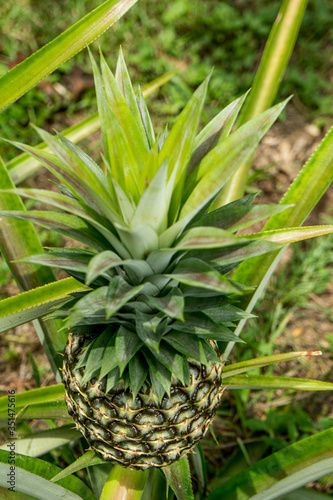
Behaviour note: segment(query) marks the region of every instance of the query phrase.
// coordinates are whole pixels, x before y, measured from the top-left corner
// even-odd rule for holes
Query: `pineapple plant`
[[[286,104],[280,103],[233,131],[233,126],[246,98],[242,96],[222,111],[198,133],[209,77],[197,89],[171,129],[156,137],[142,93],[134,91],[121,51],[114,76],[101,54],[101,67],[92,59],[103,142],[102,167],[60,133],[56,137],[43,130],[36,129],[52,152],[13,142],[19,148],[39,161],[57,177],[57,192],[38,189],[15,189],[16,194],[50,205],[61,211],[22,211],[0,212],[4,216],[29,220],[44,227],[53,229],[80,242],[81,248],[47,248],[46,252],[25,258],[23,262],[63,269],[83,286],[57,303],[44,306],[42,314],[61,319],[68,337],[63,360],[63,375],[68,411],[94,451],[104,459],[135,470],[168,466],[190,452],[207,430],[223,394],[223,352],[227,343],[241,341],[235,333],[236,324],[249,315],[239,307],[241,296],[252,290],[247,284],[233,279],[234,269],[244,260],[280,249],[283,244],[332,231],[332,227],[306,228],[266,231],[243,236],[236,235],[239,230],[280,212],[294,209],[291,205],[252,205],[254,194],[219,207],[220,194],[238,168],[252,157],[262,137],[274,122]]]

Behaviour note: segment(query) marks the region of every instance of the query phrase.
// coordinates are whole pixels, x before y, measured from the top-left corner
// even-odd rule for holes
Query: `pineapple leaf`
[[[114,119],[110,108],[107,104],[101,76],[98,66],[89,49],[88,49],[93,71],[98,109],[98,116],[100,120],[103,144],[106,165],[108,173],[110,192],[115,194],[110,180],[111,178],[112,153],[114,145],[114,141],[112,139],[112,124]],[[123,170],[117,171],[116,169],[116,174],[121,175]],[[124,181],[122,176],[123,184],[124,186]]]
[[[178,253],[174,250],[169,248],[164,248],[166,249],[161,248],[150,253],[147,258],[147,262],[150,266],[153,271],[158,274],[166,270],[170,263],[175,253]]]
[[[135,399],[138,393],[142,387],[147,378],[148,372],[148,367],[146,362],[143,357],[138,354],[129,360],[129,372],[131,389],[133,396],[133,400]]]
[[[247,122],[209,152],[196,168],[191,173],[189,176],[186,188],[185,197],[186,199],[188,193],[190,193],[200,180],[203,177],[208,173],[215,161],[219,161],[219,158],[223,158],[226,154],[236,147],[243,143],[246,143],[250,137],[258,137],[258,143],[277,118],[286,105],[289,100],[289,98],[265,111],[251,120]]]
[[[179,332],[172,333],[168,333],[163,339],[167,342],[179,352],[190,358],[197,360],[205,364],[207,361],[205,357],[203,358],[202,352],[200,348],[200,341],[197,336],[189,333]]]
[[[214,321],[218,323],[223,322],[234,321],[238,321],[244,318],[251,318],[255,316],[246,312],[239,308],[231,304],[223,306],[210,308],[205,309],[205,314],[209,317]]]
[[[191,252],[191,256],[198,259],[204,258],[212,264],[216,265],[217,264],[225,266],[229,264],[238,263],[250,258],[267,253],[280,249],[282,245],[274,242],[263,240],[259,241],[247,239],[249,240],[240,245],[231,246],[220,249],[203,250],[199,250]],[[242,237],[246,239],[246,236]]]
[[[333,383],[323,381],[279,376],[258,375],[247,374],[243,375],[238,375],[230,376],[228,382],[228,387],[231,389],[240,389],[244,388],[255,389],[271,389],[276,390],[278,389],[312,391],[333,390]]]
[[[148,303],[154,307],[168,316],[172,318],[179,319],[180,321],[184,321],[184,298],[179,288],[174,287],[166,296],[162,297],[147,296]]]
[[[152,147],[150,151],[146,161],[142,172],[140,178],[139,187],[140,193],[144,192],[144,191],[152,180],[156,174],[159,168],[158,159],[158,143],[157,140]]]
[[[203,159],[198,168],[203,164],[208,166],[203,174],[197,182],[193,185],[193,177],[191,173],[187,180],[186,186],[189,191],[188,196],[181,210],[179,218],[179,223],[184,219],[184,228],[188,221],[188,217],[193,218],[207,202],[212,201],[243,162],[253,154],[258,145],[259,141],[263,134],[256,133],[246,137],[243,141],[236,144],[230,144],[234,134],[233,134],[224,142],[221,145],[217,146]],[[195,169],[192,174],[195,174],[197,169]]]
[[[128,197],[120,185],[114,177],[111,177],[111,181],[114,189],[122,216],[124,220],[125,224],[129,224],[133,216],[135,209],[135,205],[132,199]]]
[[[71,160],[72,159],[71,163],[72,165],[74,160],[80,170],[84,173],[86,173],[88,168],[98,180],[99,182],[95,187],[98,192],[100,185],[107,187],[107,181],[105,173],[102,170],[99,165],[94,162],[87,154],[65,136],[58,132],[56,132],[58,138],[70,155]],[[33,127],[39,132],[43,130],[36,127]],[[90,174],[88,174],[87,179],[90,179]],[[75,155],[78,159],[75,161]],[[70,154],[70,150],[74,155]]]
[[[174,330],[185,332],[197,335],[201,338],[214,340],[221,341],[231,341],[229,340],[244,342],[234,335],[230,329],[225,326],[225,324],[218,324],[205,314],[201,312],[192,313],[185,315],[185,323],[174,322],[172,326]]]
[[[85,295],[76,302],[71,311],[72,311],[66,322],[66,327],[71,327],[80,324],[91,324],[106,323],[105,312],[106,299],[108,287],[106,286],[102,286]]]
[[[66,187],[56,183],[59,190],[64,192],[61,194],[51,191],[38,189],[22,189],[0,190],[0,192],[6,192],[33,199],[62,209],[72,214],[80,217],[89,223],[104,236],[123,258],[129,257],[129,254],[121,244],[116,236],[116,231],[109,221],[87,205],[77,200],[76,198],[63,193],[71,193]]]
[[[188,163],[192,152],[202,110],[203,104],[206,94],[209,78],[207,78],[199,87],[193,95],[178,118],[171,131],[164,143],[159,155],[159,163],[160,167],[167,159],[168,163],[168,181],[171,180],[171,188],[173,194],[169,216],[169,220],[173,223],[178,213],[184,185]]]
[[[157,141],[158,145],[158,151],[159,153],[162,149],[167,138],[169,134],[169,131],[168,124],[167,124],[164,129],[161,135],[159,136]]]
[[[59,178],[78,200],[85,203],[101,214],[104,212],[105,216],[112,222],[116,222],[123,224],[121,217],[116,213],[112,207],[112,200],[105,187],[100,183],[102,189],[103,199],[98,195],[94,188],[97,181],[92,173],[86,165],[84,166],[89,174],[87,182],[83,174],[80,170],[76,171],[71,168],[63,161],[56,156],[38,148],[31,147],[17,142],[10,142],[15,146],[30,154],[40,162],[57,177]],[[44,135],[47,133],[48,141],[54,145],[54,148],[61,146],[60,141],[44,131],[39,132]]]
[[[120,376],[122,375],[127,365],[131,359],[142,346],[143,344],[140,338],[134,333],[128,330],[122,326],[119,327],[115,341],[115,353],[117,361],[118,366],[120,371]]]
[[[227,300],[226,296],[217,293],[213,296],[209,295],[207,297],[202,295],[196,296],[193,292],[199,290],[193,287],[187,287],[187,293],[184,289],[184,296],[186,296],[185,301],[185,305],[184,312],[190,312],[200,310],[204,310],[209,309],[214,307],[219,308],[223,306]],[[202,293],[202,289],[198,289],[201,291]]]
[[[115,343],[116,335],[112,335],[109,339],[104,351],[103,358],[101,364],[101,368],[99,376],[99,380],[101,380],[107,375],[113,372],[113,377],[119,375],[119,369],[117,365],[117,361],[115,353]],[[117,369],[118,372],[116,373]]]
[[[155,143],[155,136],[153,127],[149,113],[140,87],[139,87],[137,96],[136,100],[141,119],[144,129],[149,148],[152,148]]]
[[[11,211],[9,212],[0,212],[1,215],[30,221],[48,229],[52,229],[75,239],[100,251],[109,246],[108,241],[99,232],[86,222],[83,219],[67,214],[45,211]]]
[[[168,212],[171,194],[170,190],[167,183],[168,165],[167,159],[160,167],[152,180],[140,199],[130,224],[130,228],[133,230],[138,226],[145,224],[151,226],[158,234],[164,231],[167,227]]]
[[[136,201],[139,197],[139,193],[137,185],[138,173],[138,166],[135,154],[128,143],[126,136],[126,132],[122,128],[116,117],[113,109],[107,98],[104,79],[101,76],[97,65],[92,56],[91,56],[97,93],[99,111],[101,114],[101,120],[103,136],[103,142],[106,161],[109,177],[116,180],[124,192],[129,192]],[[117,89],[125,107],[127,107],[127,111],[133,122],[134,120],[120,91],[117,86],[114,80],[114,85]],[[110,183],[111,191],[115,188]]]
[[[92,450],[86,452],[72,463],[64,469],[59,473],[52,477],[51,482],[55,482],[74,473],[87,467],[95,465],[104,464],[104,461]]]
[[[212,226],[233,231],[238,231],[271,216],[293,207],[293,205],[266,205],[240,206],[230,207],[231,203],[217,209],[209,213],[193,224],[191,224],[191,227],[202,226]]]
[[[191,172],[200,162],[217,143],[221,142],[228,136],[240,110],[249,92],[235,100],[214,117],[196,137],[193,151],[189,165],[188,172]]]
[[[148,316],[148,319],[142,324],[145,326],[148,328],[149,328],[155,332],[158,326],[163,320],[165,317],[165,315],[161,312],[157,314],[154,314],[152,317]]]
[[[221,360],[217,355],[214,349],[208,340],[202,339],[201,340],[201,344],[205,355],[207,359],[210,363],[216,363],[223,364],[223,362]]]
[[[186,285],[217,291],[221,293],[239,293],[240,290],[228,279],[222,275],[207,263],[201,260],[194,258],[190,258],[179,261],[172,274],[165,274],[166,277],[170,278]]]
[[[86,284],[88,285],[94,281],[96,277],[101,275],[105,275],[109,269],[119,265],[122,261],[118,255],[113,252],[109,250],[106,250],[100,253],[99,253],[92,257],[86,269]]]
[[[115,226],[125,247],[129,250],[131,254],[134,259],[141,259],[150,253],[158,248],[158,236],[156,232],[150,225],[144,224],[137,226],[135,229],[131,230],[117,224]]]
[[[170,345],[162,340],[158,352],[149,349],[153,356],[162,364],[171,371],[174,376],[183,383],[186,383],[184,373],[184,364],[183,360],[185,359],[183,355],[179,353],[179,351],[175,349]]]
[[[121,276],[115,276],[111,281],[109,286],[107,290],[106,299],[106,318],[109,319],[113,315],[124,305],[130,300],[134,297],[144,288],[144,284],[137,286],[133,287],[128,284]]]
[[[246,241],[240,237],[236,237],[230,232],[223,229],[208,226],[208,227],[202,226],[204,227],[195,227],[190,229],[183,233],[179,241],[176,241],[175,248],[184,250],[189,249],[198,249],[221,248],[239,244],[240,245]]]
[[[133,285],[137,285],[141,283],[144,279],[152,275],[153,275],[153,271],[149,264],[144,260],[129,259],[124,261],[123,261],[122,265],[126,273]]]
[[[1,105],[1,110],[5,108],[38,83],[45,77],[92,42],[118,20],[135,4],[137,0],[107,0],[100,5],[56,38],[50,42],[2,76],[0,86],[2,98]]]
[[[142,169],[148,153],[148,145],[146,141],[145,135],[142,134],[142,125],[141,120],[137,123],[116,81],[102,54],[100,59],[102,75],[105,91],[106,99],[110,106],[114,115],[120,126],[125,136],[129,148],[134,158],[136,158],[137,164],[135,177],[139,178],[139,173]]]
[[[144,355],[148,363],[149,369],[149,373],[150,377],[153,387],[155,387],[155,380],[157,379],[159,383],[163,388],[163,392],[162,397],[160,390],[157,394],[160,402],[165,393],[170,397],[171,381],[171,374],[170,369],[167,368],[162,364],[153,356],[149,352],[145,351]]]
[[[107,376],[106,393],[107,393],[120,382],[121,379],[119,369],[120,368],[116,367],[108,372]]]
[[[48,284],[0,301],[0,332],[6,331],[17,326],[45,315],[52,311],[54,307],[68,300],[69,294],[89,289],[72,278],[69,278]]]
[[[94,340],[88,354],[87,358],[85,362],[85,367],[84,374],[82,382],[83,384],[91,380],[94,376],[98,376],[101,366],[104,353],[109,341],[110,337],[113,333],[112,329],[106,328],[104,332],[97,336],[96,340]]]
[[[152,370],[149,370],[149,375],[155,399],[156,401],[156,397],[158,401],[160,404],[166,392],[162,384],[160,383],[158,378],[157,378]]]
[[[143,324],[150,319],[150,316],[144,314],[137,311],[136,316],[136,332],[138,336],[145,345],[149,347],[158,352],[160,342],[164,333],[163,329],[156,329],[155,331],[148,327]]]
[[[71,198],[67,195],[54,192],[49,190],[37,189],[21,189],[0,190],[0,192],[12,193],[24,197],[30,198],[46,204],[51,205],[66,211],[83,218],[92,224],[101,231],[109,231],[115,234],[115,229],[109,222],[109,221],[87,205],[73,198]],[[60,189],[68,189],[58,184],[56,185]]]
[[[187,455],[182,458],[182,459],[175,462],[168,467],[163,469],[167,482],[167,486],[171,488],[179,500],[194,500],[192,485],[191,474]]]
[[[321,354],[320,351],[309,352],[307,351],[302,351],[298,352],[290,352],[261,357],[247,360],[232,364],[224,367],[224,372],[223,379],[255,369],[256,369],[268,366],[274,364],[288,361],[298,359],[302,357],[312,356],[314,355],[316,356]]]
[[[233,133],[224,141],[211,150],[195,169],[192,171],[187,180],[184,195],[185,202],[180,215],[180,219],[195,211],[197,212],[205,202],[215,196],[237,170],[254,152],[260,140],[277,118],[288,101],[284,101],[261,114],[245,124]]]
[[[15,494],[16,498],[26,498],[34,498],[38,500],[46,498],[50,500],[57,500],[64,497],[68,500],[96,500],[95,496],[92,492],[82,480],[75,476],[67,477],[62,479],[60,484],[53,483],[50,479],[61,471],[60,467],[38,458],[27,456],[16,452],[15,463],[16,473],[20,478],[17,482],[15,489]],[[0,485],[1,489],[8,488],[7,477],[10,473],[10,462],[11,458],[10,451],[0,450]],[[5,498],[3,494],[1,498]]]
[[[77,153],[76,147],[73,143],[70,149],[68,145],[69,140],[62,136],[59,141],[53,136],[42,129],[37,129],[38,133],[59,159],[63,166],[62,169],[58,167],[59,173],[71,184],[70,177],[75,178],[75,183],[81,186],[80,190],[83,196],[86,192],[89,198],[85,201],[89,204],[89,199],[93,202],[93,206],[97,211],[102,213],[112,221],[119,220],[119,217],[113,208],[114,202],[111,197],[107,187],[107,178],[101,169],[90,159],[90,166],[85,163]],[[95,167],[92,169],[91,164]]]
[[[76,368],[78,368],[85,367],[88,359],[89,354],[93,346],[93,342],[94,344],[93,340],[92,343],[85,347],[80,355],[79,360],[76,366]]]
[[[280,244],[287,244],[315,237],[326,234],[329,234],[333,232],[333,225],[324,225],[322,226],[310,226],[291,228],[270,230],[245,236],[245,238],[251,239],[256,237],[256,240],[262,240]]]
[[[245,341],[241,339],[232,332],[230,331],[226,331],[225,332],[226,328],[225,326],[218,330],[214,330],[206,332],[208,333],[202,332],[194,332],[199,338],[209,340],[213,340],[221,342],[227,342],[231,341],[236,342],[245,343]]]
[[[78,249],[62,249],[62,251],[58,249],[56,252],[51,252],[34,255],[23,258],[25,259],[20,259],[20,262],[29,262],[36,263],[50,267],[60,268],[66,270],[76,270],[85,273],[87,269],[88,264],[91,259],[95,254],[93,252],[81,251]]]
[[[140,112],[138,107],[136,98],[125,61],[123,55],[122,49],[120,47],[119,54],[117,64],[115,77],[118,87],[122,93],[124,97],[130,111],[137,125],[139,131],[146,146],[149,145],[142,121]]]

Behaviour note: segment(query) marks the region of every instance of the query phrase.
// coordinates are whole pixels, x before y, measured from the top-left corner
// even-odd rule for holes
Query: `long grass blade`
[[[1,109],[3,109],[13,102],[44,78],[77,53],[88,45],[104,32],[130,9],[138,0],[107,0],[55,39],[46,45],[7,73],[0,79]]]

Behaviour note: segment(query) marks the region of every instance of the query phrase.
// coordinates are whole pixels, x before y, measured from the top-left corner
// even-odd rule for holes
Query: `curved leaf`
[[[107,0],[55,39],[46,45],[0,78],[1,109],[6,107],[17,99],[44,78],[77,53],[88,45],[104,32],[132,7],[138,0]]]
[[[323,195],[330,184],[333,180],[333,126],[326,136],[322,141],[314,153],[306,163],[282,199],[280,204],[295,204],[294,210],[286,211],[271,217],[265,226],[264,230],[273,230],[286,228],[301,225],[304,220]],[[276,251],[269,254],[253,258],[250,262],[243,263],[239,266],[234,275],[235,280],[253,285],[257,287],[253,293],[248,295],[247,302],[248,300],[247,312],[251,312],[262,293],[277,265],[282,255],[281,251]],[[235,334],[239,335],[244,327],[246,320],[242,320],[236,329]],[[227,359],[232,349],[234,344],[230,342],[224,354],[224,359]]]
[[[60,472],[60,468],[45,461],[35,458],[27,457],[17,453],[15,456],[15,490],[29,495],[38,500],[60,500],[66,498],[66,500],[96,500],[90,489],[78,478],[74,476],[64,478],[59,481],[59,484],[52,483],[50,479]],[[0,486],[4,486],[8,488],[8,476],[10,472],[10,452],[6,451],[0,450]]]
[[[194,500],[193,492],[192,488],[190,468],[189,467],[188,459],[185,455],[181,460],[175,462],[171,465],[167,467],[163,468],[163,472],[167,480],[167,483],[171,488],[177,497],[178,500]]]
[[[301,357],[322,355],[320,351],[309,352],[307,351],[302,351],[300,352],[291,352],[261,357],[240,362],[225,366],[223,370],[223,380],[230,377],[255,369],[260,368],[274,364],[288,361],[300,358]]]
[[[64,403],[65,393],[63,384],[58,384],[52,386],[30,390],[22,393],[15,394],[15,406],[16,418],[54,418],[43,414],[38,416],[39,411],[42,407],[46,412],[48,408],[54,410],[53,403]],[[4,419],[8,418],[8,396],[4,396],[0,398],[0,419]],[[35,413],[37,416],[26,417],[26,414],[29,413],[29,409],[36,409]],[[68,417],[67,408],[66,410],[65,416]],[[64,418],[62,417],[53,417],[56,418]],[[47,405],[43,407],[42,405]]]
[[[8,263],[13,273],[15,279],[18,285],[21,290],[28,290],[54,281],[55,277],[51,269],[30,264],[25,264],[14,262],[29,255],[42,252],[42,247],[35,230],[31,222],[27,221],[6,218],[0,219],[0,245],[1,253]],[[57,381],[61,381],[60,370],[62,363],[62,359],[59,353],[63,351],[66,340],[65,335],[60,331],[60,323],[56,320],[51,320],[47,324],[43,321],[38,321],[34,324],[41,343],[44,348],[52,369],[55,374]],[[24,206],[21,199],[16,195],[0,193],[0,210],[24,210]],[[11,189],[15,187],[0,157],[0,186],[4,189]]]
[[[264,500],[283,499],[283,495],[333,472],[333,428],[302,440],[273,454],[231,478],[209,495],[209,500]]]
[[[84,468],[105,463],[101,458],[99,458],[95,451],[91,450],[85,453],[74,462],[53,477],[51,481],[56,482],[63,478],[76,472]]]
[[[56,448],[82,437],[82,435],[79,431],[75,430],[73,423],[54,429],[51,429],[43,431],[30,435],[27,437],[18,439],[14,441],[15,445],[15,452],[30,457],[38,457]],[[0,447],[0,450],[8,451],[8,442]]]
[[[35,173],[39,169],[41,165],[39,161],[31,156],[27,153],[22,153],[9,161],[6,165],[12,180],[16,184],[18,184]],[[75,125],[64,130],[62,134],[75,144],[85,138],[100,128],[100,118],[97,112],[88,117]],[[150,95],[171,79],[179,70],[175,69],[144,85],[141,90],[144,97],[148,97]],[[51,149],[44,143],[40,143],[37,148],[51,153]]]
[[[62,280],[48,284],[0,301],[0,332],[3,332],[22,324],[50,313],[53,307],[69,299],[69,294],[88,290],[90,289],[73,278],[67,278]]]

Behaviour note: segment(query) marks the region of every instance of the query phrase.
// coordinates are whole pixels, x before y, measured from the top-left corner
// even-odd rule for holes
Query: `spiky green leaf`
[[[139,337],[134,333],[128,330],[121,326],[118,331],[115,342],[115,352],[119,369],[121,375],[129,362],[136,352],[141,348],[143,344]]]
[[[165,274],[165,276],[186,285],[217,291],[223,293],[239,293],[240,289],[236,287],[233,283],[222,275],[208,264],[201,260],[192,258],[188,258],[180,261],[175,268],[172,274]]]
[[[118,255],[113,252],[109,250],[105,250],[104,252],[99,253],[91,258],[86,270],[86,284],[88,285],[93,282],[95,278],[106,273],[110,269],[118,265],[122,262]]]

